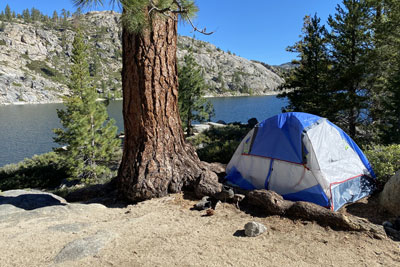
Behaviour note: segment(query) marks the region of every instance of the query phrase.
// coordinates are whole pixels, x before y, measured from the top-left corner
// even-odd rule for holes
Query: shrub
[[[0,168],[0,190],[4,190],[28,188],[53,188],[59,185],[63,179],[67,178],[66,169],[64,165],[64,160],[54,152],[34,156],[30,159],[26,159],[16,164],[10,164]]]
[[[66,79],[64,75],[57,70],[48,66],[45,61],[34,60],[32,61],[26,65],[29,69],[38,73],[44,77],[48,78],[54,81],[55,82],[66,84]]]
[[[400,144],[395,144],[386,146],[379,145],[364,151],[376,175],[378,180],[385,183],[390,179],[390,177],[394,175],[396,171],[400,169]]]
[[[194,137],[189,140],[197,149],[198,156],[202,161],[213,162],[228,163],[241,141],[250,129],[247,125],[240,125],[228,125],[224,127],[212,127],[208,130]]]
[[[13,82],[12,85],[18,87],[22,87],[22,84],[15,82]]]

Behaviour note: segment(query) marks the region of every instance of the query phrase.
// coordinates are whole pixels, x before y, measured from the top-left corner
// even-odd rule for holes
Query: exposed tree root
[[[244,191],[249,204],[262,208],[267,214],[284,216],[292,218],[309,220],[310,221],[314,221],[323,226],[328,226],[338,230],[346,230],[368,232],[372,237],[380,239],[387,237],[382,226],[376,225],[365,220],[354,216],[349,216],[333,211],[312,203],[299,201],[295,202],[285,200],[278,194],[272,191],[266,190],[255,190],[253,191]]]

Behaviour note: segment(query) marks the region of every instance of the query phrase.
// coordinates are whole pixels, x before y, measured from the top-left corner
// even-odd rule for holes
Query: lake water
[[[51,151],[53,147],[57,147],[59,144],[54,143],[52,129],[61,126],[55,110],[62,108],[63,104],[40,104],[38,105],[26,105],[0,106],[0,167],[6,164],[19,162],[25,158],[29,158],[36,154],[41,154]],[[255,117],[259,121],[280,113],[283,106],[287,105],[287,100],[283,99],[279,99],[274,96],[254,96],[252,97],[224,97],[210,98],[215,110],[215,116],[212,121],[222,120],[226,122],[231,122],[236,121],[246,123],[248,119]],[[108,107],[109,116],[116,120],[119,131],[123,131],[122,106],[122,101],[112,101]]]

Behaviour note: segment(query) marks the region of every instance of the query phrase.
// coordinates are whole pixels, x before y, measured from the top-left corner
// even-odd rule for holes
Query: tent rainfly
[[[229,183],[248,190],[259,189],[265,189],[272,190],[283,196],[284,199],[295,201],[306,201],[330,208],[335,211],[347,203],[351,203],[371,194],[374,189],[375,175],[366,157],[354,141],[341,129],[326,119],[311,114],[296,112],[290,112],[277,115],[261,122],[248,133],[236,150],[227,167],[226,178]]]

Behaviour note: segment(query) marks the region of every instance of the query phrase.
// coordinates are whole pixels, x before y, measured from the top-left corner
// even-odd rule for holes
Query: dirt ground
[[[247,209],[239,210],[232,204],[226,203],[218,206],[213,216],[205,216],[205,211],[197,211],[189,209],[197,202],[180,194],[174,194],[169,196],[122,207],[108,208],[99,204],[70,204],[62,206],[45,207],[8,216],[0,214],[0,266],[354,266],[400,266],[400,242],[395,242],[389,239],[377,240],[363,233],[338,231],[323,227],[311,222],[287,219],[277,216],[266,217]],[[58,255],[69,242],[94,235],[106,232],[108,237],[96,254],[70,260],[56,261]],[[258,237],[244,237],[244,225],[250,221],[262,222],[268,230]],[[369,203],[365,199],[364,202],[342,212],[351,213],[361,212]]]

